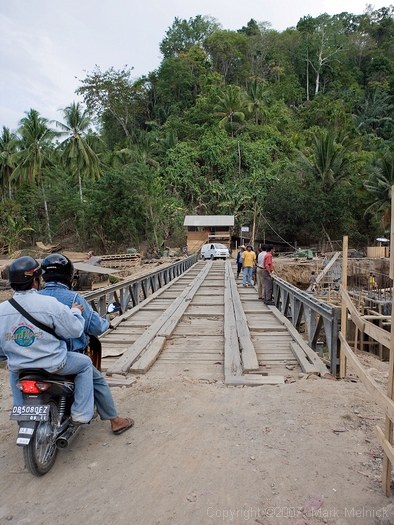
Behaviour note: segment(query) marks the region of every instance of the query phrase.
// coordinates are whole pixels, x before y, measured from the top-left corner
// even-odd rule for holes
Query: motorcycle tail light
[[[51,387],[51,383],[43,382],[36,382],[36,386],[41,392],[45,392],[47,390]]]
[[[23,380],[18,382],[18,385],[22,392],[28,394],[38,394],[45,391],[49,389],[52,383],[40,382],[33,380]]]

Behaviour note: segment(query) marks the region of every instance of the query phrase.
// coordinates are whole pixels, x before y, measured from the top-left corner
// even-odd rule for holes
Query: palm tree
[[[348,137],[342,133],[337,133],[330,130],[322,130],[319,135],[315,134],[313,136],[314,143],[311,158],[307,157],[300,151],[302,161],[305,167],[312,172],[321,185],[321,188],[324,193],[328,193],[340,182],[346,179],[349,173],[351,162],[349,156]]]
[[[158,147],[158,143],[155,138],[154,134],[151,132],[149,133],[141,129],[136,135],[135,145],[136,151],[136,160],[143,163],[158,169],[160,165],[154,158]]]
[[[159,162],[155,160],[156,155],[159,151],[161,144],[161,142],[156,139],[154,132],[148,132],[144,130],[137,130],[133,135],[126,140],[126,146],[122,148],[115,148],[110,154],[106,153],[107,165],[114,167],[121,167],[130,164],[142,164],[154,167],[157,170],[160,166]]]
[[[16,165],[11,177],[12,180],[27,180],[29,184],[37,182],[41,187],[44,203],[49,241],[52,242],[48,208],[45,192],[44,181],[44,173],[45,169],[53,165],[52,157],[53,151],[53,139],[58,136],[57,132],[48,127],[49,122],[46,118],[40,117],[39,113],[34,109],[30,109],[25,118],[21,119],[18,131],[20,137],[18,141],[19,151],[12,156],[12,160]]]
[[[67,138],[60,144],[61,152],[61,156],[65,163],[67,169],[72,176],[77,176],[81,203],[83,202],[82,181],[82,173],[87,178],[95,180],[101,176],[101,170],[99,158],[92,146],[92,138],[90,133],[91,121],[88,111],[82,109],[80,104],[74,102],[62,110],[65,123],[56,122],[57,126],[62,129],[62,135],[67,135]]]
[[[311,172],[318,183],[322,195],[321,200],[328,199],[336,187],[341,183],[346,180],[350,172],[351,162],[349,147],[349,138],[342,132],[337,132],[330,130],[323,130],[318,134],[313,135],[313,145],[311,157],[307,157],[300,151],[302,165],[307,171]],[[327,229],[327,221],[323,214],[321,217],[321,227],[329,242],[333,251],[332,242]]]
[[[254,79],[248,84],[247,93],[247,105],[249,113],[254,113],[255,120],[255,124],[259,124],[259,116],[264,113],[264,96],[263,83],[256,78],[252,78]]]
[[[228,85],[222,96],[221,96],[214,110],[216,115],[223,117],[219,123],[219,127],[223,127],[226,123],[230,123],[232,135],[234,137],[234,121],[243,121],[245,118],[244,110],[246,109],[246,104],[244,95],[238,86],[232,85]]]
[[[355,126],[363,133],[369,133],[373,135],[384,136],[384,130],[389,135],[393,125],[394,121],[392,117],[394,109],[394,105],[390,103],[391,99],[390,95],[378,89],[366,96],[354,117]]]
[[[5,201],[7,190],[9,194],[9,198],[12,198],[11,180],[11,176],[14,166],[12,159],[12,156],[17,152],[17,137],[15,133],[10,132],[9,128],[4,126],[0,138],[0,189],[3,202]]]
[[[371,196],[372,199],[369,206],[366,211],[370,211],[374,212],[382,217],[382,225],[386,227],[390,220],[391,214],[391,189],[394,184],[394,152],[387,152],[385,153],[379,153],[373,160],[369,168],[370,175],[368,181],[365,182],[364,187]]]

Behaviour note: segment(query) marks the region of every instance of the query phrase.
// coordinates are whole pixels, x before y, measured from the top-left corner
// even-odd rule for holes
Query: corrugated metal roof
[[[122,270],[118,270],[110,268],[103,268],[103,267],[81,262],[77,262],[73,263],[73,265],[76,270],[80,270],[80,271],[96,273],[103,274],[114,274],[119,272]]]
[[[234,226],[234,216],[226,215],[212,215],[202,216],[196,215],[198,216],[185,216],[184,226],[202,226],[200,227],[209,226]]]

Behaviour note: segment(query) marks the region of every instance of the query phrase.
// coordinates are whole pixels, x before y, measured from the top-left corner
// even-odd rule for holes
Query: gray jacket
[[[65,365],[67,354],[67,347],[65,339],[79,337],[83,332],[85,322],[79,309],[67,307],[54,298],[39,295],[36,290],[32,289],[25,292],[15,292],[14,298],[29,314],[42,323],[52,328],[62,340],[38,328],[25,318],[7,301],[0,304],[0,360],[8,359],[8,366],[11,371],[16,372],[21,369],[28,368],[42,368],[50,372],[55,372]]]

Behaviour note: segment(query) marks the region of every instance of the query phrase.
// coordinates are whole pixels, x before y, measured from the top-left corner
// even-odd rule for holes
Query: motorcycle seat
[[[52,374],[43,369],[38,369],[31,368],[19,370],[18,375],[19,379],[30,379],[34,380],[43,379],[55,379],[59,381],[64,380],[70,381],[75,379],[75,375],[63,376],[59,374]]]

